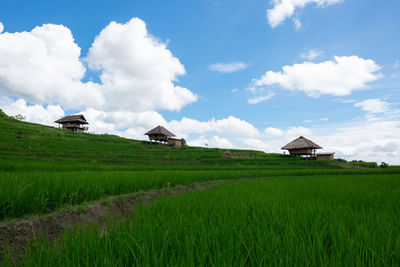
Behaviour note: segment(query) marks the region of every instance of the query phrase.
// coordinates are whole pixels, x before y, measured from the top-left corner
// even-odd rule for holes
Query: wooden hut
[[[334,160],[334,154],[336,153],[332,152],[326,152],[324,153],[317,153],[316,155],[316,159],[319,160]]]
[[[167,129],[162,126],[158,126],[144,134],[147,135],[148,135],[150,141],[165,142],[167,143],[168,142],[168,138],[176,136],[171,132],[167,130]]]
[[[290,155],[303,155],[309,157],[315,158],[316,156],[316,149],[322,149],[322,147],[321,147],[310,140],[302,136],[300,136],[300,137],[294,140],[283,147],[280,149],[287,150],[288,150]]]
[[[70,130],[74,132],[82,132],[88,130],[88,127],[84,127],[83,125],[88,124],[88,123],[83,115],[79,114],[77,115],[73,115],[67,116],[55,121],[57,123],[59,123],[59,127],[61,128]]]
[[[173,146],[176,148],[181,148],[182,146],[182,139],[172,138],[168,138],[168,145]]]

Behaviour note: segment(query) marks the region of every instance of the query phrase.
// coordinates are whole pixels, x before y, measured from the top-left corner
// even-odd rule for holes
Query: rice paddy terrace
[[[145,265],[158,266],[179,265],[186,266],[215,265],[332,265],[392,265],[400,262],[400,167],[369,168],[352,165],[343,161],[309,161],[256,151],[216,149],[189,147],[178,149],[146,142],[110,136],[75,133],[41,125],[22,122],[0,113],[0,264],[50,266],[64,265],[105,266]],[[363,164],[373,167],[377,164]]]

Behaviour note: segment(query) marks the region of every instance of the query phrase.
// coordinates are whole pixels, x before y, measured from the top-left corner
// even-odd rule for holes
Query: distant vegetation
[[[379,165],[375,162],[365,162],[361,160],[357,161],[358,160],[352,160],[354,161],[350,161],[349,164],[353,166],[357,166],[369,168],[377,168],[378,166]]]
[[[92,226],[65,233],[59,243],[38,239],[20,263],[26,265],[81,265],[85,262],[102,265],[154,265],[165,266],[177,264],[186,266],[207,264],[220,265],[306,265],[392,265],[400,261],[400,236],[398,224],[400,217],[400,168],[382,163],[379,167],[376,163],[336,161],[314,161],[257,151],[213,149],[186,146],[179,150],[163,145],[111,136],[75,133],[55,128],[19,121],[0,112],[0,222],[5,225],[21,218],[29,218],[78,205],[112,196],[199,182],[245,178],[263,178],[238,182],[226,182],[204,191],[159,199],[151,207],[139,204],[134,217],[117,223],[111,221],[106,229]],[[12,254],[0,252],[0,263],[15,264]]]

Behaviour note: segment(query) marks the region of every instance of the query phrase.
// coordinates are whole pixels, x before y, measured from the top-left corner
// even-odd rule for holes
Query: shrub
[[[25,117],[23,115],[19,114],[16,115],[12,117],[14,117],[14,118],[21,121],[25,120]]]
[[[182,145],[182,146],[186,146],[187,144],[186,140],[183,138],[181,139]]]
[[[388,164],[384,162],[380,162],[382,163],[378,166],[381,168],[385,168],[389,167],[389,164]]]

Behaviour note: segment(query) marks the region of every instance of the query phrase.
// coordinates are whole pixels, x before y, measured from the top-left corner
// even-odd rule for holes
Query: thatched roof
[[[88,124],[88,123],[85,118],[82,114],[77,114],[79,115],[73,115],[67,116],[58,120],[54,121],[57,123],[61,123],[59,124],[70,122],[79,122],[81,124]]]
[[[317,149],[322,149],[322,147],[321,147],[310,140],[302,136],[300,136],[300,137],[294,140],[283,147],[281,149],[285,150],[300,149],[308,148]]]
[[[151,130],[144,134],[147,135],[159,135],[172,136],[176,136],[171,132],[167,130],[167,129],[162,126],[159,126],[155,127],[155,128]]]

